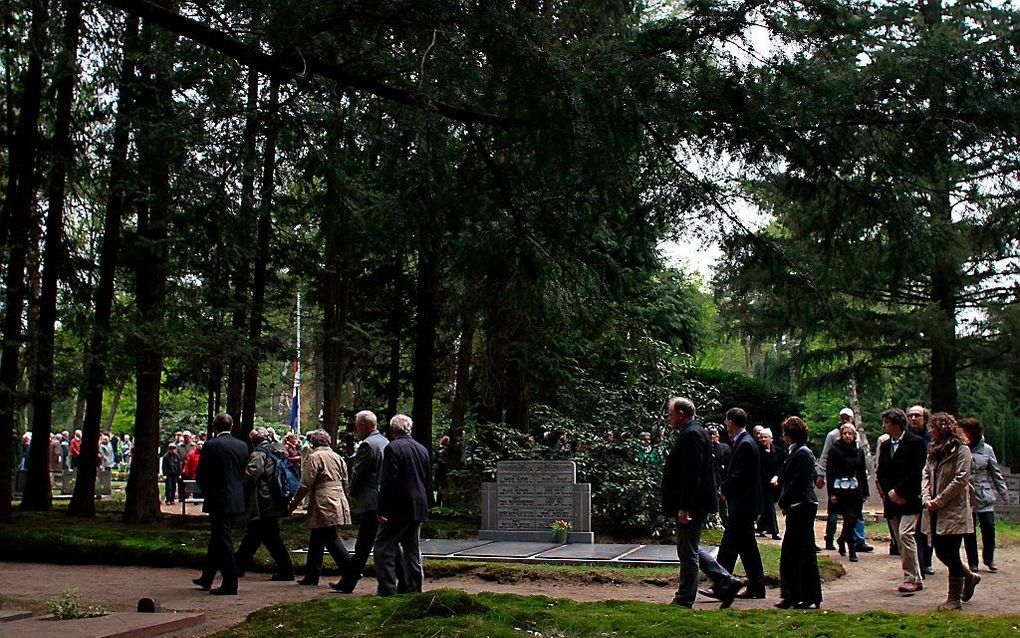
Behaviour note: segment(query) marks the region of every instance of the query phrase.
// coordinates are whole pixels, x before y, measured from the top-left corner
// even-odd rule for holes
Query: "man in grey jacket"
[[[282,539],[278,519],[288,514],[285,508],[274,499],[270,483],[276,479],[279,463],[286,463],[287,454],[283,445],[273,440],[269,430],[263,427],[257,427],[250,432],[250,439],[254,449],[249,456],[245,472],[244,484],[246,499],[247,530],[235,555],[235,561],[239,576],[243,576],[252,558],[260,546],[264,544],[277,566],[277,572],[270,577],[275,581],[294,581],[294,570],[291,558]]]
[[[334,590],[344,593],[351,593],[360,579],[368,558],[372,553],[378,529],[377,513],[379,502],[379,492],[381,481],[381,469],[384,453],[389,440],[377,430],[377,417],[373,412],[365,410],[355,414],[355,429],[362,442],[358,447],[353,460],[349,490],[352,512],[360,516],[359,528],[354,551],[348,568],[338,582],[329,584]]]

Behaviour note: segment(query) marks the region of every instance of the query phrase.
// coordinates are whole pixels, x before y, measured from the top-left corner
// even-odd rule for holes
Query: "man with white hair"
[[[833,445],[838,439],[840,435],[840,427],[845,423],[855,424],[855,413],[851,408],[845,407],[839,411],[839,423],[826,436],[821,454],[817,460],[818,476],[816,486],[820,488],[825,484],[826,468],[829,452]],[[827,518],[825,534],[825,550],[835,550],[834,539],[839,517],[838,513],[830,509]],[[864,520],[861,516],[855,524],[854,535],[854,542],[857,552],[872,552],[874,547],[866,543],[864,532]],[[858,428],[858,446],[860,443],[861,432]]]
[[[422,591],[423,571],[419,540],[421,522],[429,520],[428,511],[432,498],[429,454],[427,449],[411,437],[412,421],[407,415],[399,414],[391,418],[389,434],[392,440],[384,450],[377,516],[380,527],[375,542],[374,558],[378,583],[378,595],[387,596],[399,593],[418,592]],[[402,579],[398,584],[397,557],[402,557]]]
[[[360,515],[359,529],[351,561],[339,581],[330,585],[334,590],[344,593],[351,593],[359,581],[368,558],[372,552],[379,526],[377,518],[384,452],[389,442],[377,429],[377,416],[369,410],[362,410],[355,415],[355,430],[362,441],[356,451],[351,467],[351,477],[349,485],[349,494],[353,513]],[[401,562],[397,562],[398,569]]]

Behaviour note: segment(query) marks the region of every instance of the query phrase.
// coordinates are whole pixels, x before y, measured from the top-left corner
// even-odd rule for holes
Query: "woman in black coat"
[[[856,428],[850,423],[845,423],[839,429],[839,439],[831,446],[826,466],[826,476],[830,512],[837,512],[843,519],[843,529],[838,539],[839,553],[845,556],[849,544],[849,561],[857,562],[856,544],[854,540],[854,528],[861,515],[863,503],[869,493],[866,458],[863,449],[858,447]]]
[[[777,503],[786,517],[786,528],[782,543],[780,565],[780,578],[781,600],[775,605],[778,609],[820,607],[822,598],[821,585],[815,550],[814,521],[819,506],[815,492],[815,458],[807,444],[808,430],[803,420],[798,417],[789,417],[782,424],[784,439],[790,447],[790,453],[779,475],[780,496]]]

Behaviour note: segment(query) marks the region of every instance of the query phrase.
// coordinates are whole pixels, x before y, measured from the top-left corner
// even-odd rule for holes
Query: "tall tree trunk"
[[[29,60],[23,86],[20,114],[10,154],[12,172],[8,177],[4,208],[9,230],[9,250],[5,285],[6,291],[2,352],[0,360],[0,522],[9,521],[13,518],[13,443],[17,411],[22,402],[18,394],[20,349],[22,340],[21,324],[26,292],[25,269],[32,216],[32,206],[34,193],[33,178],[35,167],[42,78],[42,59],[48,15],[45,0],[33,0]]]
[[[394,280],[393,299],[390,304],[390,347],[388,368],[386,421],[397,413],[400,395],[401,359],[401,336],[406,305],[403,299],[404,289],[404,279],[402,255],[398,252],[394,259]]]
[[[246,115],[241,152],[241,195],[239,211],[237,240],[240,245],[236,252],[241,256],[233,273],[233,287],[231,292],[233,337],[237,346],[232,349],[228,365],[227,392],[227,410],[239,427],[242,421],[244,367],[246,360],[243,336],[248,322],[247,310],[249,303],[249,294],[251,239],[250,229],[254,210],[256,159],[256,139],[258,127],[259,89],[259,75],[255,69],[249,68],[247,79]]]
[[[164,330],[164,304],[167,274],[167,241],[170,204],[170,163],[176,155],[176,141],[172,96],[172,69],[175,52],[175,36],[146,23],[145,30],[151,34],[145,41],[152,41],[152,72],[143,73],[143,77],[151,80],[144,83],[138,122],[139,164],[148,195],[145,205],[139,207],[138,224],[139,247],[136,268],[136,296],[139,315],[138,338],[135,348],[137,383],[136,394],[135,445],[127,488],[123,520],[129,523],[148,523],[159,519],[161,515],[157,481],[158,472],[159,416]]]
[[[122,381],[118,383],[118,384],[114,394],[109,412],[106,417],[105,424],[103,431],[110,432],[112,431],[114,422],[119,409],[119,405],[123,396],[123,392],[126,384]]]
[[[111,320],[115,288],[116,271],[120,253],[122,221],[127,204],[126,190],[129,180],[128,148],[131,122],[135,108],[135,77],[136,58],[139,52],[139,19],[129,14],[124,27],[125,41],[119,81],[119,96],[110,163],[109,183],[101,252],[99,258],[99,281],[95,296],[95,314],[91,341],[86,359],[86,375],[84,420],[75,427],[82,430],[82,440],[98,440],[102,414]],[[73,515],[90,516],[94,514],[94,505],[90,494],[74,502],[73,497],[68,513]]]
[[[349,221],[349,209],[344,203],[340,203],[341,210],[335,215],[330,215],[324,220],[326,269],[324,273],[323,308],[324,321],[323,328],[323,427],[335,440],[339,426],[340,407],[345,368],[344,334],[350,311],[351,279],[349,260],[349,242],[344,240],[350,232]],[[327,167],[327,202],[339,202],[336,181],[331,167]]]
[[[57,282],[64,265],[63,234],[66,178],[74,153],[71,135],[71,120],[74,88],[78,73],[76,59],[81,23],[81,0],[65,0],[65,17],[61,57],[57,69],[54,144],[55,150],[48,195],[49,207],[46,224],[45,253],[37,344],[37,360],[34,386],[32,431],[33,440],[47,445],[33,445],[30,454],[27,481],[21,505],[24,510],[47,510],[51,508],[52,494],[50,482],[48,443],[52,426],[54,345],[57,302]]]
[[[246,366],[241,428],[238,434],[244,441],[252,429],[254,422],[257,394],[259,368],[262,356],[261,337],[265,308],[265,300],[272,229],[273,195],[275,188],[276,149],[279,87],[279,79],[273,78],[270,84],[269,122],[265,143],[262,182],[260,194],[260,210],[257,239],[248,340],[252,355]]]
[[[450,428],[451,436],[459,438],[462,434],[464,429],[467,411],[470,400],[470,370],[472,359],[476,321],[476,315],[474,309],[466,305],[462,312],[460,341],[456,359],[455,386],[454,396],[451,408],[451,421]]]
[[[435,368],[435,346],[438,321],[438,298],[440,279],[440,239],[435,218],[430,206],[429,213],[419,227],[418,274],[416,297],[417,320],[415,330],[415,345],[413,379],[413,396],[412,419],[414,423],[413,437],[428,449],[432,450],[433,404],[436,377]]]

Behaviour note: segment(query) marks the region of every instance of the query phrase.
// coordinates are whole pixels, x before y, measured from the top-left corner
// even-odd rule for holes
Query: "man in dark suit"
[[[915,534],[915,528],[918,516],[921,511],[921,480],[927,454],[926,442],[908,427],[906,414],[901,409],[893,408],[882,413],[883,430],[890,436],[880,444],[878,452],[878,469],[876,480],[879,495],[883,498],[885,516],[889,521],[889,528],[899,549],[904,578],[904,582],[897,588],[899,592],[910,595],[923,589],[921,568]]]
[[[212,426],[214,437],[205,443],[198,467],[196,479],[204,497],[203,511],[209,514],[211,529],[209,544],[202,575],[192,581],[203,590],[210,590],[217,571],[222,573],[221,587],[209,591],[215,595],[237,595],[237,572],[232,541],[232,532],[234,517],[245,512],[245,502],[243,486],[244,474],[249,453],[247,444],[233,437],[230,432],[233,423],[230,414],[221,413],[215,416]]]
[[[699,567],[712,581],[723,608],[729,607],[745,581],[735,577],[722,567],[709,555],[699,557],[699,544],[705,517],[719,510],[710,442],[707,432],[695,419],[695,406],[689,399],[677,397],[669,401],[669,422],[676,433],[676,441],[665,463],[662,484],[662,511],[665,516],[676,521],[677,553],[680,564],[679,586],[672,603],[691,608],[696,598]]]
[[[384,449],[377,517],[380,527],[376,537],[374,557],[380,597],[398,593],[421,592],[423,575],[419,538],[421,522],[429,520],[428,511],[432,498],[429,452],[426,448],[411,438],[412,420],[407,415],[399,414],[390,419],[390,434],[392,440]],[[398,557],[402,562],[403,579],[398,583],[398,571],[396,565]]]
[[[721,541],[717,557],[718,562],[725,570],[733,571],[738,555],[743,565],[748,582],[747,588],[736,597],[760,599],[765,597],[765,584],[763,567],[755,535],[755,522],[762,513],[764,505],[760,475],[760,457],[758,445],[748,427],[748,416],[742,408],[732,408],[726,412],[725,425],[733,445],[725,475],[719,490],[728,507],[728,522]]]
[[[329,584],[333,589],[345,593],[351,593],[359,581],[368,558],[372,552],[379,526],[377,518],[384,452],[389,442],[377,429],[377,417],[372,411],[364,410],[355,415],[355,429],[362,442],[358,447],[353,460],[349,490],[352,512],[360,515],[359,529],[355,545],[355,549],[348,567],[338,582]],[[401,561],[397,561],[398,569]]]

